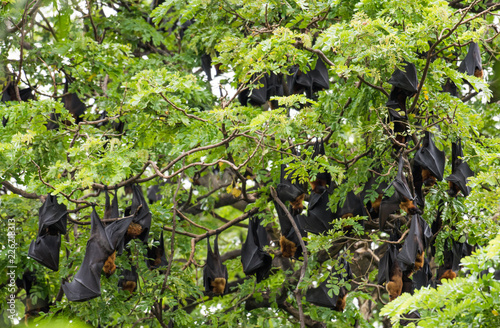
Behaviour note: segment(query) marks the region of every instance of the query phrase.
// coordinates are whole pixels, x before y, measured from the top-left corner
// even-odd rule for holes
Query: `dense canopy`
[[[0,277],[2,326],[28,322],[71,320],[92,326],[197,327],[389,327],[393,325],[500,327],[500,226],[500,3],[484,0],[320,1],[102,0],[94,1],[4,0],[0,9],[0,84],[2,88],[0,138],[0,267],[5,274]]]

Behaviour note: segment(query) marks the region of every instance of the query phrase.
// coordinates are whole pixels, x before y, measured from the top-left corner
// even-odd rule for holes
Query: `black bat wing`
[[[147,197],[149,201],[150,204],[152,204],[157,201],[162,199],[163,197],[160,192],[160,184],[155,184],[157,185],[150,186],[147,191]]]
[[[263,250],[264,243],[263,245],[260,241],[267,240],[267,233],[257,218],[251,218],[249,221],[248,232],[246,240],[242,247],[241,257],[244,273],[247,275],[257,274],[257,281],[261,281],[266,276],[270,269],[272,264],[272,257]]]
[[[218,248],[218,236],[216,236],[214,243],[214,251],[212,251],[209,240],[209,236],[207,239],[207,258],[203,273],[205,290],[207,293],[212,291],[212,282],[217,278],[224,278],[226,282],[224,291],[224,295],[228,289],[228,283],[227,285],[228,277],[228,272],[226,266],[222,264]]]
[[[278,198],[284,203],[287,201],[293,201],[297,199],[301,195],[304,193],[303,189],[297,184],[292,184],[288,176],[294,173],[292,172],[287,175],[285,171],[285,165],[281,164],[281,169],[280,182],[276,187]]]
[[[422,289],[420,288],[425,287],[429,286],[433,275],[428,261],[429,260],[425,259],[424,262],[423,268],[413,274],[412,279],[417,290]]]
[[[168,265],[168,262],[166,258],[164,242],[163,231],[162,229],[159,240],[156,241],[160,242],[158,246],[153,246],[147,250],[147,256],[148,258],[146,262],[150,270],[160,268],[158,267],[163,267]]]
[[[39,234],[43,234],[47,233],[54,234],[59,233],[64,234],[66,233],[67,219],[68,212],[66,206],[63,204],[57,204],[57,197],[50,194],[48,194],[44,204],[40,207],[39,212]]]
[[[454,82],[449,79],[447,79],[445,83],[442,87],[442,91],[450,93],[450,95],[455,96],[453,97],[458,97],[458,91],[457,87]]]
[[[453,174],[461,163],[462,163],[463,153],[461,142],[459,139],[457,143],[453,142],[452,145],[452,172]]]
[[[69,283],[63,282],[62,287],[64,292],[69,301],[85,301],[100,296],[101,292],[100,287],[100,278],[102,269],[106,260],[115,250],[108,237],[103,223],[98,216],[94,208],[91,217],[91,234],[86,247],[86,251],[83,262],[79,270],[75,275],[73,281]]]
[[[446,159],[445,152],[438,149],[435,145],[432,138],[432,134],[430,132],[426,132],[424,139],[424,143],[423,147],[418,150],[416,154],[414,159],[420,166],[428,169],[438,181],[442,181],[443,177]]]
[[[337,209],[335,216],[337,218],[342,218],[350,214],[354,217],[359,216],[368,216],[364,205],[359,195],[353,194],[355,192],[351,191],[347,193],[344,203],[342,207]]]
[[[424,252],[424,246],[422,241],[423,235],[422,226],[419,220],[420,217],[417,215],[413,215],[409,232],[401,249],[396,259],[400,262],[402,271],[406,271],[413,268],[416,258],[418,252]]]
[[[420,165],[415,161],[414,161],[412,169],[413,182],[415,190],[415,194],[416,198],[415,199],[416,203],[420,208],[424,208],[425,204],[425,196],[424,198],[422,187],[423,189],[423,184],[422,169]]]
[[[208,81],[211,81],[212,79],[211,72],[212,64],[212,60],[210,55],[208,54],[203,54],[201,57],[201,65],[202,69],[205,73],[207,75]]]
[[[305,92],[311,90],[312,86],[312,81],[311,77],[307,74],[305,74],[301,71],[300,71],[298,66],[292,66],[288,71],[292,74],[287,77],[287,82],[290,94],[300,94]]]
[[[330,297],[328,294],[329,289],[327,285],[329,278],[328,278],[321,282],[318,287],[308,289],[306,293],[306,301],[316,305],[333,309],[335,308],[338,299],[338,295],[331,295],[334,297]]]
[[[400,210],[400,200],[398,195],[396,191],[391,197],[384,197],[381,202],[379,212],[379,227],[380,231],[384,231],[385,224],[390,214],[392,214]]]
[[[144,196],[140,186],[134,184],[133,189],[133,196],[131,210],[132,214],[136,213],[132,221],[138,224],[142,227],[142,233],[138,237],[143,243],[147,243],[148,239],[149,232],[151,224],[151,216],[152,216],[147,203],[144,198]],[[138,209],[141,204],[143,206],[139,209]]]
[[[332,228],[330,223],[334,218],[333,214],[328,206],[329,199],[327,190],[322,192],[324,193],[318,194],[312,192],[310,196],[308,212],[307,218],[305,220],[305,230],[314,234],[320,234]]]
[[[400,156],[398,167],[398,172],[396,178],[393,182],[393,185],[396,191],[399,195],[401,197],[403,197],[410,200],[414,200],[415,197],[413,196],[406,179],[403,168],[404,164],[404,160],[402,156]]]
[[[414,95],[417,91],[418,86],[418,82],[417,73],[415,65],[411,63],[405,62],[404,71],[397,68],[393,74],[388,82],[394,86],[394,87],[402,89],[406,91],[408,96]]]
[[[469,47],[468,53],[464,59],[459,67],[458,71],[462,73],[466,73],[468,75],[475,75],[476,70],[482,71],[482,67],[480,50],[478,44],[474,42],[472,42]]]
[[[61,234],[53,235],[49,234],[45,234],[37,237],[30,245],[28,253],[28,256],[34,259],[41,264],[54,271],[58,271],[59,259],[59,255],[61,244]]]
[[[452,174],[446,178],[446,180],[451,182],[458,186],[459,188],[462,192],[465,197],[466,197],[470,194],[471,188],[467,185],[467,181],[469,177],[474,176],[474,173],[466,162],[462,162],[456,169],[453,174]]]
[[[312,85],[312,90],[313,92],[317,92],[323,90],[329,89],[329,80],[328,69],[323,61],[319,58],[318,57],[315,68],[309,72],[308,71],[308,75],[311,77]]]

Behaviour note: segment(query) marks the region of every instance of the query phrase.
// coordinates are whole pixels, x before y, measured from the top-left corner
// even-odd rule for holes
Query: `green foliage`
[[[34,321],[40,325],[89,324],[93,326],[166,326],[172,319],[176,327],[299,327],[296,285],[306,318],[330,327],[379,327],[388,315],[396,326],[405,313],[418,310],[422,318],[418,326],[498,326],[499,284],[486,269],[499,269],[500,154],[499,61],[498,17],[488,12],[478,15],[490,2],[476,0],[474,7],[464,9],[469,1],[419,0],[306,1],[168,0],[155,7],[148,1],[2,1],[0,8],[0,83],[3,91],[9,81],[21,88],[36,88],[35,100],[0,102],[0,116],[6,120],[0,127],[0,229],[7,232],[9,220],[15,220],[17,247],[13,264],[19,279],[25,270],[35,271],[38,283],[29,295],[16,287],[16,320],[21,320],[26,300],[51,299],[50,311]],[[280,228],[269,188],[280,182],[280,165],[285,164],[292,180],[306,186],[321,173],[329,172],[336,187],[329,196],[329,207],[333,212],[342,207],[349,192],[365,193],[364,203],[378,199],[378,187],[395,179],[398,153],[392,143],[394,124],[388,121],[386,102],[392,87],[387,81],[404,60],[416,64],[421,93],[407,101],[409,145],[404,155],[412,159],[426,130],[433,132],[437,146],[447,153],[445,176],[451,174],[451,142],[462,139],[465,159],[476,174],[467,183],[473,190],[468,197],[449,198],[447,181],[439,181],[427,191],[423,217],[430,225],[435,221],[438,203],[444,199],[443,226],[433,240],[435,264],[442,264],[446,241],[452,239],[486,247],[464,260],[460,278],[399,297],[384,307],[379,300],[387,300],[382,286],[377,286],[377,261],[385,250],[383,241],[389,236],[378,230],[378,220],[364,217],[336,219],[327,234],[304,236],[309,256],[306,273],[299,285],[303,260],[283,260],[279,246]],[[159,183],[162,199],[150,205],[153,219],[149,245],[130,244],[131,260],[125,253],[117,257],[117,273],[101,280],[102,296],[86,302],[76,304],[58,296],[62,280],[72,280],[83,259],[90,231],[89,220],[92,205],[104,216],[104,185],[118,197],[121,214],[132,198],[122,187],[138,182],[143,192]],[[275,74],[286,80],[294,64],[304,73],[314,69],[319,55],[326,61],[331,88],[317,92],[311,100],[301,93],[274,97],[280,108],[241,105],[235,92],[258,89],[254,83],[266,74]],[[59,271],[53,273],[26,255],[38,231],[37,217],[42,197],[50,193],[69,208],[71,221],[62,242]],[[245,279],[238,251],[246,238],[246,220],[238,219],[254,207],[273,240],[267,248],[275,262],[269,278],[257,283],[254,276]],[[345,312],[341,313],[307,303],[306,289],[326,278],[330,268],[338,268],[339,253],[349,261],[355,272],[354,281],[332,278],[328,284],[330,295],[338,295],[341,286],[349,290]],[[205,237],[219,231],[219,245],[229,271],[230,294],[218,297],[205,295],[202,277],[207,245]],[[163,230],[167,257],[174,257],[168,273],[147,269],[144,253]],[[456,71],[472,40],[480,45],[485,80]],[[87,107],[81,123],[63,105],[65,82],[71,78],[67,91],[77,95]],[[139,274],[138,290],[133,295],[116,287],[121,273],[136,264]],[[222,75],[209,83],[201,67],[201,56],[208,53]],[[327,139],[326,155],[311,159],[314,138]],[[462,99],[441,91],[448,80],[456,84]],[[6,273],[10,255],[5,248],[0,249],[0,269]],[[8,290],[2,287],[0,308],[7,309]],[[57,116],[59,128],[47,131],[47,122]],[[8,312],[2,310],[1,325],[12,325]],[[364,188],[370,177],[378,178],[370,191]],[[0,244],[9,245],[8,234],[0,234]],[[7,275],[0,276],[1,287],[10,284]],[[426,55],[433,48],[432,61]]]

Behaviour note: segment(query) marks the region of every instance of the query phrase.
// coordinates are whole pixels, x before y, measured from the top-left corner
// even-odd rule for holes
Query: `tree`
[[[95,326],[255,326],[364,327],[405,323],[402,316],[417,310],[425,325],[434,327],[436,321],[490,327],[498,323],[496,307],[499,283],[483,270],[498,267],[498,233],[500,160],[498,64],[499,4],[492,1],[231,1],[104,1],[67,2],[34,0],[22,2],[6,0],[0,11],[3,96],[0,111],[4,121],[0,129],[0,216],[4,234],[0,235],[2,268],[15,274],[1,276],[3,320],[7,325],[20,320],[24,311],[40,308],[44,319],[75,318]],[[428,132],[436,145],[446,153],[445,177],[452,173],[452,144],[461,142],[464,154],[457,159],[467,163],[475,174],[467,180],[471,195],[449,196],[447,181],[439,181],[415,200],[426,223],[434,228],[427,253],[438,289],[428,288],[398,297],[390,303],[385,287],[377,283],[378,265],[389,246],[405,244],[419,214],[393,210],[383,228],[373,211],[379,196],[400,197],[389,185],[396,177],[400,157],[411,196],[419,196],[418,177],[414,159]],[[106,223],[120,222],[105,212],[106,194],[117,197],[121,217],[136,217],[146,203],[125,212],[135,187],[153,199],[148,206],[153,218],[147,243],[132,239],[115,261],[117,273],[100,277],[101,296],[85,302],[69,302],[61,286],[73,280],[84,258],[93,208]],[[364,214],[339,216],[322,235],[310,234],[296,240],[295,247],[308,243],[299,259],[285,258],[279,244],[283,225],[294,222],[295,213],[273,193],[280,181],[281,165],[285,165],[287,176],[305,192],[305,204],[312,205],[310,182],[330,175],[327,194],[330,213],[339,213],[350,196],[363,201]],[[68,209],[68,230],[61,238],[59,271],[51,271],[27,255],[39,231],[38,210],[51,194]],[[242,272],[241,251],[251,217],[260,219],[273,242],[263,249],[274,257],[270,275],[259,282]],[[222,259],[228,270],[228,291],[221,297],[204,291],[202,278],[208,237],[213,248],[216,234]],[[446,265],[448,246],[463,241],[480,250],[466,260],[455,281],[439,280],[437,270]],[[414,64],[418,80],[411,97],[394,99],[394,82],[388,83],[397,69],[409,72]],[[344,312],[312,304],[307,292],[325,281],[330,297],[347,295]],[[304,76],[324,65],[328,69],[328,84],[304,90],[292,89],[292,73]],[[163,230],[167,265],[151,271],[145,261]],[[485,77],[470,75],[458,66],[477,43]],[[130,293],[120,280],[126,272],[138,272],[137,289]],[[316,141],[322,140],[326,154],[313,157]],[[268,84],[279,89],[261,94],[270,79],[282,80],[281,84]],[[389,234],[400,224],[402,237],[391,243]],[[22,277],[35,280],[28,293],[21,287]],[[304,209],[298,223],[303,225],[309,214]],[[349,279],[344,261],[348,261],[354,277]]]

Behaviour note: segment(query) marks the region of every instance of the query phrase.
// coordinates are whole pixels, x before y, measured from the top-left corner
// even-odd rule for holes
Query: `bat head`
[[[224,293],[225,288],[226,284],[226,280],[225,278],[217,277],[219,278],[215,278],[211,283],[212,290],[215,295],[223,295]]]

